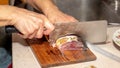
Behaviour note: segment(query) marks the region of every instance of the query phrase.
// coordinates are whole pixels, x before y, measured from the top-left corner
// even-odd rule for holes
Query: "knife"
[[[49,36],[51,38],[48,40],[56,40],[57,38],[58,37],[62,36],[62,35],[71,33],[79,35],[81,35],[81,37],[82,37],[87,41],[93,43],[98,43],[105,42],[107,37],[106,34],[107,36],[107,21],[105,20],[102,20],[98,21],[91,21],[83,22],[69,23],[59,23],[55,24],[55,30],[53,30]],[[9,26],[5,26],[5,32],[9,34],[10,33],[18,33],[22,34],[19,30],[14,27],[15,26],[7,25]],[[57,37],[55,37],[56,35]]]
[[[102,20],[98,21],[91,21],[81,22],[67,23],[59,23],[55,24],[55,29],[50,33],[49,38],[50,42],[56,43],[55,42],[58,38],[67,34],[75,34],[81,37],[86,41],[90,42],[91,43],[101,43],[106,41],[107,37],[107,21],[105,20]]]

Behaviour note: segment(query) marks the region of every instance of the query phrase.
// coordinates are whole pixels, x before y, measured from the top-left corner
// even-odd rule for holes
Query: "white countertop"
[[[41,67],[38,62],[30,47],[31,46],[27,46],[26,42],[21,38],[18,36],[14,34],[13,35],[13,44],[12,46],[13,50],[12,48],[13,52],[12,50],[13,56],[13,68],[41,68]],[[90,66],[93,66],[97,68],[120,68],[120,62],[118,62],[107,57],[95,51],[90,48],[92,52],[96,55],[97,59],[93,61],[78,63],[67,65],[52,67],[49,68],[93,68]],[[112,40],[112,36],[115,31],[116,30],[120,28],[120,27],[112,27],[108,28],[108,37],[107,41],[111,41],[109,42],[111,43],[103,44],[96,45],[103,49],[114,54],[115,55],[119,56],[120,58],[120,51],[116,49],[113,45]]]

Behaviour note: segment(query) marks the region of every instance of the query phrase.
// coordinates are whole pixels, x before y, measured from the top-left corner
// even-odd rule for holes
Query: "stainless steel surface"
[[[61,0],[54,0],[55,3],[60,9],[61,10],[66,13],[73,16],[79,20],[80,21],[88,21],[95,20],[99,20],[99,16],[101,8],[100,6],[101,2],[101,0],[63,0],[65,1]]]
[[[112,23],[116,23],[120,24],[120,0],[106,0],[102,2],[102,6],[100,7],[102,7],[101,12],[101,19],[105,19],[108,20],[109,23],[107,24]]]

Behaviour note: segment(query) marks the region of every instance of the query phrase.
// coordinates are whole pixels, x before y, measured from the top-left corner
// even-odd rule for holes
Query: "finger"
[[[37,31],[34,32],[34,33],[28,36],[29,39],[36,38],[36,35]]]
[[[43,34],[43,28],[40,28],[37,32],[35,38],[42,38]]]
[[[26,24],[26,29],[25,29],[27,32],[27,34],[32,35],[33,33],[39,29],[39,24],[35,24],[35,21],[30,21],[30,22]]]
[[[54,25],[47,20],[46,19],[45,26],[46,30],[44,32],[45,35],[49,35],[51,31],[53,31],[55,27],[54,26]]]
[[[28,37],[27,35],[19,34],[18,33],[19,36],[25,39],[29,38]]]
[[[37,28],[35,27],[37,26],[33,26],[35,25],[31,22],[33,21],[28,20],[30,21],[26,21],[22,20],[24,21],[18,22],[18,23],[14,25],[23,35],[32,34],[34,31],[33,27]]]
[[[41,15],[41,17],[44,23],[44,28],[47,30],[42,29],[44,30],[44,33],[42,34],[48,35],[54,28],[53,24],[49,22],[49,20],[43,15]]]
[[[39,25],[39,29],[38,29],[35,37],[38,38],[42,38],[44,29],[44,23],[40,23]]]
[[[32,39],[32,38],[41,38],[43,33],[42,33],[43,32],[43,28],[44,26],[43,25],[45,24],[43,22],[41,22],[41,20],[34,21],[34,23],[37,23],[35,24],[36,26],[33,26],[33,28],[32,28],[35,31],[30,34],[29,34],[29,37],[27,38]],[[33,25],[35,25],[33,24]],[[38,27],[36,28],[36,27]],[[37,25],[36,24],[37,24]]]

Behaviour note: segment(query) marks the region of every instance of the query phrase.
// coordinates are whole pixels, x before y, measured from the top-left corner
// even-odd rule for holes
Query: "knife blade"
[[[67,23],[59,23],[55,24],[55,29],[51,32],[49,36],[49,41],[52,43],[50,44],[54,43],[55,43],[55,42],[58,38],[63,36],[67,34],[75,34],[82,37],[83,38],[87,41],[93,43],[98,43],[105,42],[107,38],[107,21],[105,20],[102,20],[98,21],[93,21],[81,22]]]

